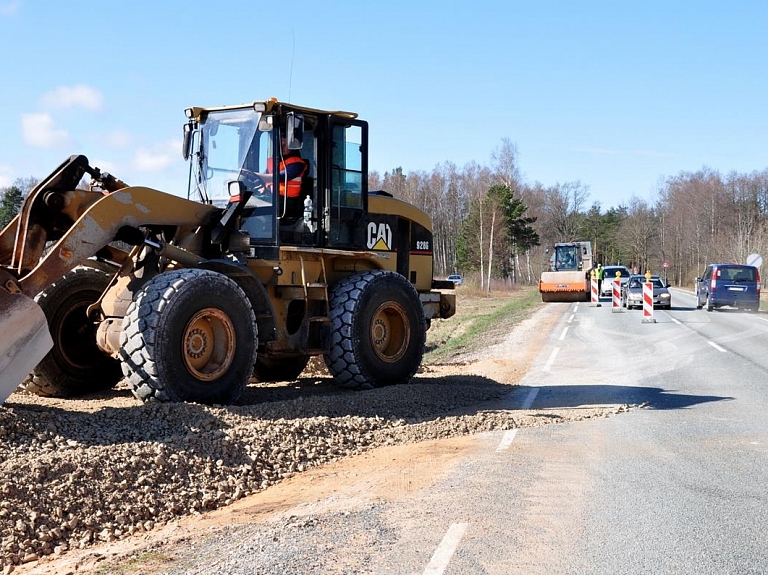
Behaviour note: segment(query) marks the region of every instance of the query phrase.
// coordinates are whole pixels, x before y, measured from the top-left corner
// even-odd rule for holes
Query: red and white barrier
[[[591,280],[591,293],[590,306],[601,307],[599,300],[598,287],[598,280],[594,276]]]
[[[612,312],[622,312],[621,304],[620,281],[618,278],[612,281]]]
[[[655,323],[655,319],[653,317],[653,284],[650,282],[643,282],[643,317],[642,321],[645,323]]]

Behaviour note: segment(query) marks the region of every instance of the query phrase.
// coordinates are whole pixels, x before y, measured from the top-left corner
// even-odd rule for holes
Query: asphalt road
[[[483,435],[480,446],[434,488],[405,503],[418,520],[398,536],[396,545],[372,564],[372,572],[470,574],[601,573],[731,574],[768,573],[768,352],[768,315],[729,310],[710,312],[695,309],[694,296],[674,290],[672,311],[654,311],[652,323],[639,311],[615,310],[607,299],[598,307],[587,304],[552,304],[552,312],[563,315],[524,381],[525,386],[508,399],[508,408],[528,402],[535,407],[625,403],[645,406],[607,418]]]
[[[434,479],[411,490],[407,468],[391,486],[398,496],[360,505],[353,504],[357,493],[341,486],[329,500],[342,504],[334,511],[305,515],[275,524],[249,525],[216,532],[208,541],[188,540],[190,561],[152,573],[306,573],[454,575],[573,574],[768,574],[768,352],[768,314],[696,310],[693,295],[674,289],[672,310],[654,312],[653,321],[644,320],[642,311],[615,310],[607,298],[597,305],[551,303],[538,313],[551,327],[520,387],[495,408],[508,410],[568,407],[594,414],[593,406],[632,406],[609,416],[484,434],[458,442],[449,465],[438,464],[445,452],[418,456],[421,467],[435,466]],[[357,468],[363,482],[367,470]]]

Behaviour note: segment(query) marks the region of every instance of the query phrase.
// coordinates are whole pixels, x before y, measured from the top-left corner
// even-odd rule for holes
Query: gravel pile
[[[510,412],[477,411],[462,413],[462,408],[497,399],[509,393],[510,387],[476,375],[434,376],[424,371],[410,385],[355,392],[335,390],[327,377],[303,377],[299,382],[266,388],[250,386],[239,405],[226,407],[189,404],[140,404],[122,387],[94,399],[62,401],[15,393],[0,410],[0,571],[10,572],[13,565],[32,562],[44,556],[114,540],[150,530],[174,520],[224,506],[302,471],[382,445],[419,441],[496,429],[508,429],[537,422],[515,420]]]

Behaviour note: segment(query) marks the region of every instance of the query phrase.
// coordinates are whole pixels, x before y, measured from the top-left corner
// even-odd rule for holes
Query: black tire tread
[[[123,332],[121,336],[121,346],[122,368],[128,385],[134,395],[143,401],[199,401],[207,403],[228,404],[234,402],[244,389],[252,373],[256,357],[258,334],[254,313],[244,292],[230,278],[210,270],[190,268],[169,271],[156,276],[141,288],[130,305],[123,321]],[[157,367],[158,336],[164,326],[161,312],[181,290],[188,289],[194,281],[200,285],[208,285],[207,289],[213,290],[217,284],[227,286],[233,293],[238,294],[248,311],[253,332],[253,342],[244,344],[244,348],[251,356],[241,360],[250,362],[250,369],[246,377],[241,377],[235,388],[222,390],[214,397],[203,399],[184,397],[176,388],[176,382],[166,379]]]
[[[92,346],[97,362],[89,369],[74,372],[68,369],[57,348],[56,337],[54,333],[54,347],[34,369],[21,385],[24,390],[37,396],[62,398],[75,397],[109,389],[115,386],[122,378],[119,362],[105,354],[99,356],[94,335],[93,341],[83,342],[83,345]],[[110,280],[110,275],[99,269],[79,265],[70,272],[41,292],[35,299],[50,321],[60,305],[76,290],[92,289],[100,294],[107,286]]]
[[[329,352],[324,357],[326,365],[337,383],[348,389],[369,389],[382,386],[406,383],[411,380],[421,363],[426,339],[425,321],[422,306],[416,289],[401,275],[391,271],[379,270],[370,270],[346,278],[332,287],[330,295],[330,308],[331,336]],[[371,294],[383,288],[390,294],[399,291],[407,300],[413,312],[411,331],[413,353],[408,353],[398,367],[399,375],[393,379],[385,379],[375,368],[367,357],[365,347],[355,337],[356,328],[355,321],[359,315],[360,308]]]

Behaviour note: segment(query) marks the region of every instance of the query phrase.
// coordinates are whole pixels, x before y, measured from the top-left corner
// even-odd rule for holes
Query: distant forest
[[[768,257],[768,169],[747,174],[732,172],[725,175],[705,167],[694,173],[682,172],[662,182],[652,203],[633,197],[624,204],[604,210],[598,203],[589,203],[589,188],[578,181],[545,186],[521,180],[516,146],[504,138],[487,166],[471,163],[461,168],[449,162],[436,166],[431,172],[417,171],[406,174],[399,167],[387,173],[369,173],[369,190],[383,189],[397,198],[416,205],[432,216],[434,237],[435,273],[439,278],[457,272],[474,278],[484,289],[499,281],[512,284],[535,284],[548,262],[547,250],[557,241],[591,240],[596,263],[622,264],[662,275],[675,285],[690,285],[709,262],[745,262],[750,253]],[[24,198],[37,181],[34,177],[18,179],[12,186],[0,189],[0,225],[5,225],[19,209]]]
[[[588,187],[577,181],[546,186],[521,181],[515,145],[505,138],[487,167],[472,163],[460,168],[450,162],[437,166],[430,172],[417,171],[405,174],[399,168],[381,175],[374,172],[369,175],[369,189],[382,189],[425,210],[433,219],[436,274],[462,273],[466,275],[479,274],[480,281],[487,286],[491,278],[532,285],[548,264],[547,250],[556,242],[575,240],[591,240],[596,261],[604,264],[622,264],[666,276],[673,285],[691,285],[709,262],[745,262],[750,254],[768,255],[768,169],[747,174],[731,173],[724,175],[705,167],[694,173],[682,172],[662,182],[652,203],[633,197],[624,204],[603,211],[598,203],[589,203]],[[519,205],[512,213],[497,201],[499,186],[506,187],[508,198]]]

